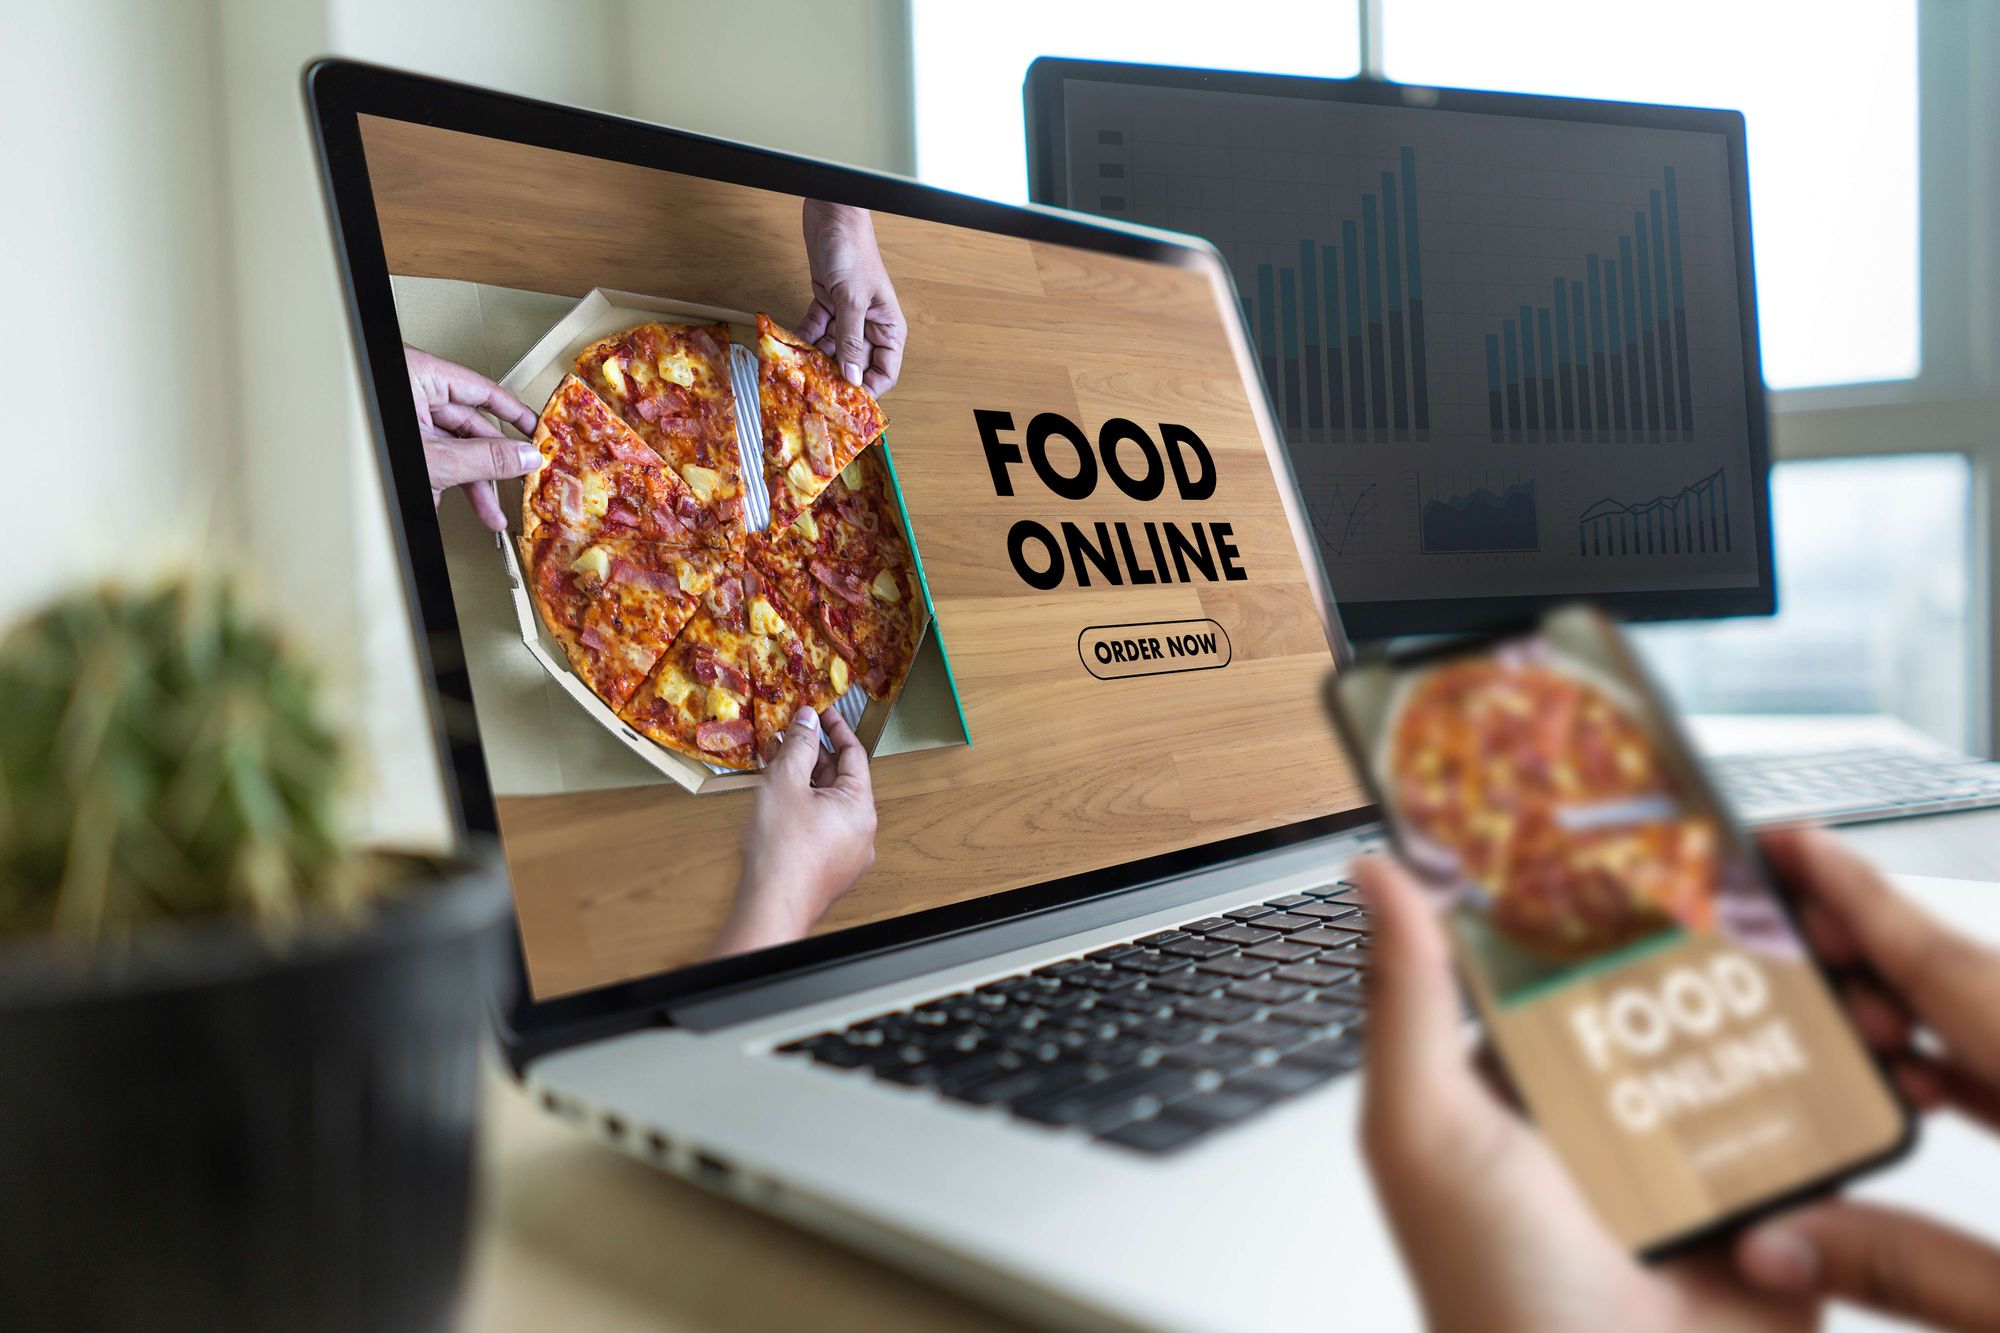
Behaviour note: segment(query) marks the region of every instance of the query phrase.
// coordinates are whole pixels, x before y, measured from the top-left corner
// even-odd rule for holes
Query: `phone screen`
[[[1334,687],[1344,727],[1403,853],[1432,888],[1493,1043],[1526,1108],[1612,1232],[1642,1251],[1659,1247],[1893,1153],[1904,1142],[1908,1118],[1834,997],[1750,843],[1734,827],[1614,625],[1596,612],[1579,608],[1554,613],[1534,629],[1344,672]]]

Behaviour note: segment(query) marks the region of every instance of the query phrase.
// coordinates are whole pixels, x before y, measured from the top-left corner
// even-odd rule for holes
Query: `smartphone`
[[[1617,626],[1597,611],[1575,606],[1523,628],[1452,642],[1348,668],[1331,685],[1338,723],[1402,855],[1425,882],[1444,915],[1456,957],[1501,1064],[1525,1108],[1611,1231],[1638,1252],[1659,1255],[1892,1161],[1912,1143],[1914,1118],[1855,1030],[1752,843],[1735,824]]]

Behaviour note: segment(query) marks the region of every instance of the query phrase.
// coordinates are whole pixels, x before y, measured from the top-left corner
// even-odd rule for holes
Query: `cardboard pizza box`
[[[905,507],[886,435],[870,447],[879,451],[915,562],[922,605],[919,645],[910,673],[891,700],[871,701],[857,685],[836,705],[872,757],[971,743],[961,704],[938,633],[918,538]],[[523,401],[539,411],[584,348],[601,337],[650,320],[728,324],[734,347],[755,350],[755,314],[608,289],[594,289],[544,335],[499,382]],[[496,536],[524,645],[561,690],[632,754],[687,790],[696,794],[739,789],[761,782],[761,772],[738,772],[704,764],[657,744],[627,724],[572,671],[560,644],[548,635],[530,596],[519,553],[519,484],[504,501],[511,531]],[[761,460],[761,423],[755,392],[754,361],[745,377],[742,354],[733,350],[738,432],[746,517],[754,531],[768,519]]]

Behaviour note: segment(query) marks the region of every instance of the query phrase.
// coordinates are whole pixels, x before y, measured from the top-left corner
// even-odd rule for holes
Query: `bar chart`
[[[1416,152],[1402,146],[1396,169],[1380,171],[1378,188],[1361,194],[1355,218],[1329,219],[1328,232],[1338,243],[1298,237],[1296,264],[1256,263],[1254,288],[1240,298],[1264,374],[1288,439],[1320,441],[1427,439],[1430,431],[1430,388],[1426,350]]]
[[[1503,478],[1460,489],[1455,485],[1433,482],[1427,491],[1419,482],[1420,548],[1426,554],[1534,553],[1540,549],[1536,489],[1534,479],[1507,480]]]
[[[1586,253],[1581,276],[1552,276],[1547,304],[1521,304],[1518,315],[1484,337],[1488,420],[1492,440],[1506,442],[1670,440],[1688,438],[1695,426],[1678,188],[1675,168],[1665,167],[1660,188],[1647,190],[1646,206],[1631,213],[1631,228],[1616,238],[1615,254]]]
[[[1686,555],[1727,553],[1734,549],[1726,472],[1720,468],[1672,494],[1630,504],[1605,497],[1586,508],[1577,521],[1578,555],[1588,557],[1628,555]]]

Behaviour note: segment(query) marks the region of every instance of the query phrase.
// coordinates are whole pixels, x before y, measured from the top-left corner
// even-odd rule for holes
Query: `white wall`
[[[43,416],[15,436],[83,466],[49,467],[41,483],[54,504],[17,503],[15,555],[0,589],[0,622],[90,576],[148,572],[189,546],[231,555],[319,660],[366,771],[357,816],[377,834],[427,844],[443,833],[443,815],[368,433],[299,90],[299,71],[313,56],[339,54],[877,167],[910,167],[905,4],[900,0],[185,0],[178,3],[0,0],[12,69],[0,97],[14,197],[0,215],[6,255],[4,347],[18,376],[46,374],[77,411]],[[111,539],[78,541],[80,524]]]

